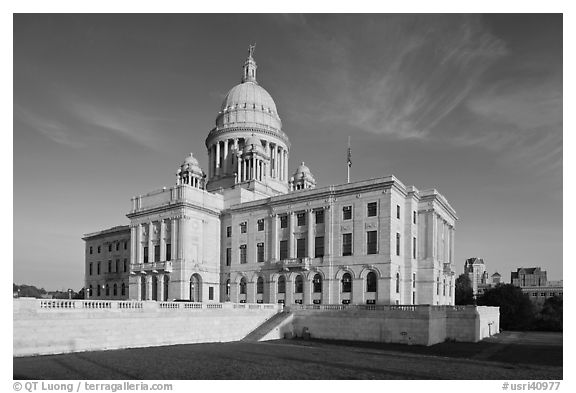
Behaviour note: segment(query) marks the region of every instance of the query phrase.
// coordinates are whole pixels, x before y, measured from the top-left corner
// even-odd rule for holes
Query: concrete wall
[[[260,304],[146,302],[126,301],[104,301],[15,299],[13,311],[13,356],[24,356],[98,350],[210,342],[226,342],[240,340],[278,312],[278,305]]]

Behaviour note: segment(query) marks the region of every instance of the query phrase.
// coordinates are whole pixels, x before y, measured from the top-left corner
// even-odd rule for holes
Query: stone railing
[[[287,306],[291,311],[302,310],[330,311],[347,310],[383,311],[406,311],[410,312],[425,311],[442,311],[446,310],[463,311],[469,308],[473,308],[475,306],[452,306],[446,305],[442,306],[428,305],[362,305],[346,304],[321,304],[303,305],[296,304]]]
[[[131,265],[131,270],[133,273],[137,273],[149,271],[156,271],[161,270],[165,272],[173,272],[172,261],[164,261],[162,262],[155,262],[151,263],[135,264]]]
[[[311,258],[305,257],[303,258],[295,258],[283,259],[279,261],[276,262],[277,267],[281,268],[282,269],[288,269],[295,268],[302,269],[306,270],[310,268],[310,264]]]
[[[281,311],[282,306],[278,304],[234,303],[207,303],[185,302],[170,302],[119,300],[78,300],[56,299],[14,298],[14,311],[24,310],[37,311],[71,311],[94,310],[148,311],[192,310],[218,310],[227,309],[232,310],[236,309],[253,310],[277,310]]]

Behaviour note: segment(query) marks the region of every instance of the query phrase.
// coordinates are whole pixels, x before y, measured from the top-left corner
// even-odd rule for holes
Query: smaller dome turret
[[[178,185],[183,184],[187,184],[192,186],[196,188],[204,189],[205,181],[205,175],[202,169],[199,164],[198,160],[193,156],[193,153],[186,157],[186,158],[177,171],[176,176]]]
[[[260,140],[253,134],[251,136],[247,138],[244,144],[244,153],[251,152],[265,153],[264,149]]]
[[[309,168],[308,168],[303,161],[298,167],[293,175],[290,180],[290,187],[292,191],[306,189],[311,189],[316,187],[316,181]]]

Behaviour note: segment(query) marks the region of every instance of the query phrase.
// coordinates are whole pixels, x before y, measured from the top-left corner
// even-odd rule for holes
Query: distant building
[[[464,273],[468,275],[470,279],[474,295],[478,295],[478,288],[487,283],[488,275],[484,261],[482,258],[473,257],[466,260],[464,268]]]
[[[547,280],[546,271],[542,271],[540,267],[534,267],[532,268],[518,268],[516,272],[511,272],[511,283],[516,286],[524,287],[535,286],[547,286]]]
[[[481,284],[478,285],[478,295],[481,295],[489,289],[490,289],[502,283],[501,279],[501,275],[497,272],[495,272],[495,273],[491,275],[489,280],[485,283]]]
[[[516,272],[511,272],[511,283],[516,286],[521,287],[523,293],[526,293],[534,303],[542,303],[548,298],[556,296],[563,296],[563,281],[547,281],[547,273],[539,267],[534,267],[532,268],[518,268]]]

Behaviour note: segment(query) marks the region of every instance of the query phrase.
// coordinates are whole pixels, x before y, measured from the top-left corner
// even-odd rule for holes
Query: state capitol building
[[[391,176],[317,188],[315,176],[303,162],[292,173],[289,162],[291,145],[271,95],[256,81],[257,66],[251,46],[243,68],[241,82],[228,92],[217,114],[215,124],[205,140],[209,158],[209,166],[206,173],[191,152],[177,170],[174,186],[133,197],[131,209],[127,214],[130,224],[85,235],[85,285],[88,299],[125,299],[166,301],[273,303],[296,304],[411,304],[454,305],[454,228],[457,216],[447,200],[435,190],[419,190]]]

